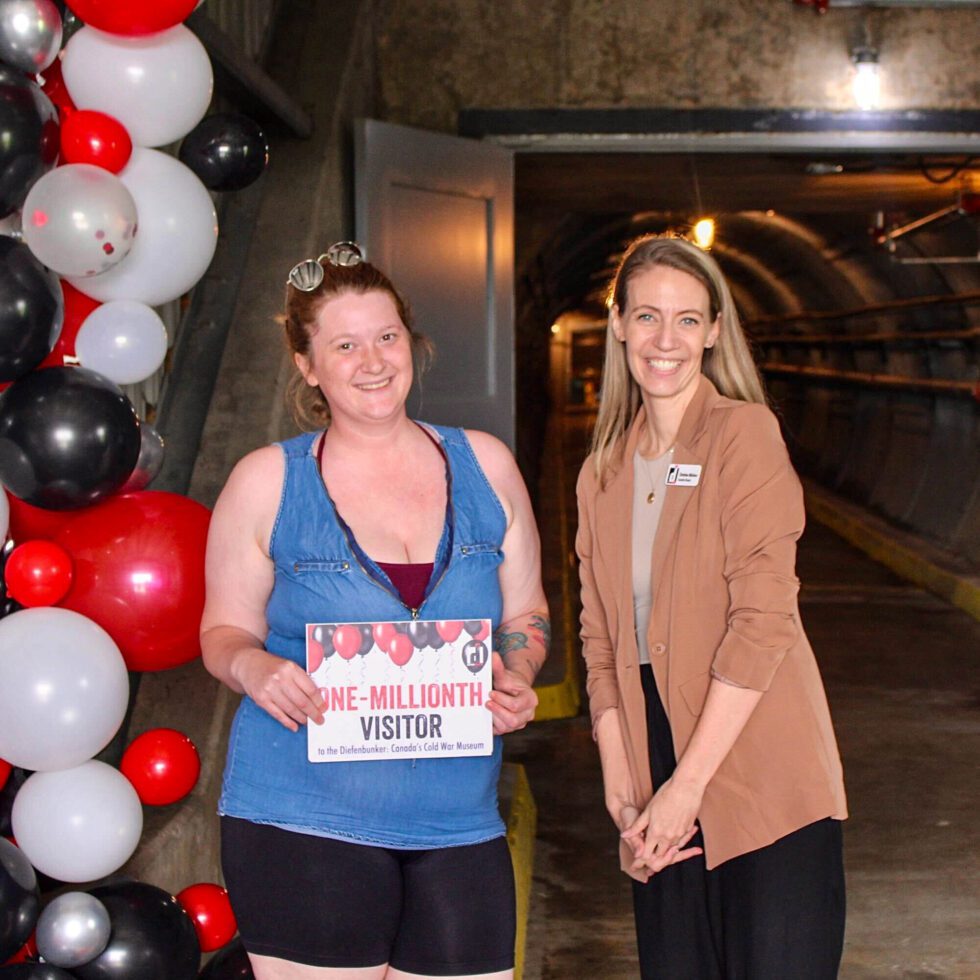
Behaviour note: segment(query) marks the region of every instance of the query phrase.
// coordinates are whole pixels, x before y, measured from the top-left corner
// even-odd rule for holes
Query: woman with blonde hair
[[[620,834],[621,866],[632,878],[641,974],[645,980],[788,977],[819,980],[836,976],[844,937],[844,890],[840,821],[847,817],[842,772],[821,678],[799,618],[794,554],[804,523],[802,492],[743,335],[728,287],[714,259],[691,243],[672,236],[648,236],[629,247],[612,282],[602,395],[591,451],[578,480],[578,548],[582,589],[581,633],[594,735],[601,758],[606,806]]]

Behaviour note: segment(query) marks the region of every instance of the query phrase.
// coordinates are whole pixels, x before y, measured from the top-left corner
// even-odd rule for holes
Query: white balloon
[[[22,215],[24,240],[38,260],[59,275],[89,277],[105,271],[126,257],[133,245],[137,222],[137,208],[131,193],[119,178],[103,168],[88,164],[68,164],[49,171],[34,183],[27,195]]]
[[[192,288],[207,270],[215,251],[218,231],[216,214],[210,194],[193,172],[178,160],[160,151],[137,147],[119,177],[134,197],[139,218],[139,229],[132,249],[124,262],[98,276],[68,280],[81,292],[102,302],[114,300],[135,300],[150,306],[157,306],[179,297]]]
[[[86,26],[73,35],[64,49],[62,72],[66,87],[77,108],[99,110],[117,119],[126,129],[135,145],[154,147],[168,144],[182,138],[203,118],[211,100],[213,81],[211,64],[203,45],[187,27],[180,24],[166,30],[143,36],[126,36],[111,34]]]
[[[85,318],[76,337],[75,352],[82,366],[98,372],[118,384],[132,384],[146,379],[162,365],[167,351],[167,332],[163,321],[155,311],[145,304],[130,300],[118,300],[102,304]]]
[[[118,647],[106,631],[82,614],[54,606],[20,610],[0,620],[0,756],[15,766],[33,770],[65,770],[91,758],[109,743],[124,719],[130,695],[127,668]]]
[[[15,797],[11,813],[13,832],[21,849],[35,868],[52,877],[65,882],[89,882],[111,874],[129,859],[139,842],[143,824],[142,807],[135,789],[120,771],[100,761],[91,760],[72,768],[51,772],[36,772],[27,779]]]

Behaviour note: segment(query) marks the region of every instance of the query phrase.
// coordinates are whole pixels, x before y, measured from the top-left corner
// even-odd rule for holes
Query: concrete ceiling
[[[573,308],[598,310],[604,287],[626,243],[638,234],[670,228],[684,232],[695,218],[710,214],[719,224],[715,253],[728,275],[738,281],[741,306],[747,315],[766,315],[832,307],[843,308],[905,295],[910,286],[917,290],[947,292],[976,282],[978,264],[919,269],[894,261],[899,257],[975,254],[978,250],[977,217],[951,213],[900,239],[893,257],[875,243],[869,231],[879,211],[891,229],[956,205],[959,190],[971,180],[980,193],[980,161],[959,155],[923,156],[902,154],[620,153],[519,153],[515,155],[515,202],[518,219],[518,270],[547,284],[555,314]]]

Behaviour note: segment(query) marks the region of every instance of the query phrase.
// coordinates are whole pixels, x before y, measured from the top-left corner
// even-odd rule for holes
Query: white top
[[[633,460],[634,488],[632,518],[632,584],[636,635],[640,664],[650,663],[647,637],[651,608],[653,583],[651,579],[653,546],[667,489],[666,477],[673,452],[672,448],[657,458],[647,459],[637,451]]]

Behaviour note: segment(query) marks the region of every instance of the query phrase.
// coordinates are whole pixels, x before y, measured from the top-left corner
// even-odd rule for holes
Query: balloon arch
[[[223,980],[251,976],[225,890],[211,881],[191,883],[175,897],[149,883],[108,878],[133,855],[143,830],[143,806],[177,805],[194,787],[201,767],[197,749],[185,734],[161,727],[134,737],[117,768],[95,758],[119,733],[130,701],[129,671],[164,671],[199,656],[197,633],[204,596],[203,556],[210,512],[185,496],[148,489],[163,464],[165,444],[120,386],[142,383],[160,373],[171,340],[157,308],[187,294],[204,275],[215,252],[218,230],[213,194],[245,188],[262,174],[269,156],[265,136],[253,120],[235,113],[210,114],[213,72],[204,46],[183,23],[200,0],[0,0],[0,483],[0,980],[60,980],[76,978]],[[201,953],[220,950],[200,972]]]

